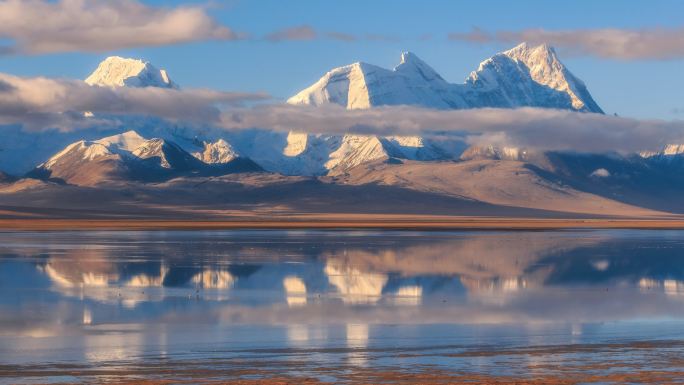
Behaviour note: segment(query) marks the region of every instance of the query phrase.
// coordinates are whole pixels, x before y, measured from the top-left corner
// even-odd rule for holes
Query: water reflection
[[[170,327],[181,327],[184,333],[172,335],[175,340],[186,334],[191,345],[203,332],[207,342],[236,338],[224,328],[233,325],[266,325],[283,327],[279,335],[267,337],[291,347],[305,347],[321,341],[344,341],[348,363],[357,366],[367,365],[369,347],[376,325],[467,324],[521,324],[531,328],[546,324],[560,324],[573,340],[582,340],[587,326],[610,322],[684,318],[684,232],[611,231],[484,233],[328,232],[184,232],[0,233],[0,337],[53,339],[50,343],[78,344],[82,357],[89,362],[126,359],[143,353],[149,343],[166,352]],[[0,357],[17,353],[0,349]]]
[[[79,311],[78,324],[88,325],[98,322],[98,312],[124,308],[132,309],[131,317],[173,317],[180,302],[191,315],[196,305],[226,321],[251,322],[266,310],[273,310],[284,323],[310,316],[317,322],[355,320],[365,314],[372,316],[386,314],[376,322],[405,320],[404,315],[416,316],[424,322],[468,321],[459,316],[468,310],[472,322],[499,322],[533,320],[554,320],[554,310],[579,305],[579,314],[592,314],[591,306],[599,306],[605,301],[630,304],[610,314],[595,308],[596,320],[637,316],[641,305],[663,316],[680,315],[669,304],[684,293],[684,269],[680,257],[684,251],[684,234],[677,232],[662,233],[597,231],[581,233],[558,232],[502,233],[353,233],[260,232],[168,233],[100,233],[91,240],[74,233],[40,234],[2,234],[1,256],[3,297],[0,306],[8,310],[2,322],[28,325],[21,310],[45,302],[44,294],[32,295],[39,286],[56,295],[47,306],[62,305],[44,321],[60,317],[60,324],[70,324],[73,317],[60,313],[79,301],[92,305]],[[177,251],[182,242],[194,245],[193,250]],[[359,307],[383,308],[384,313],[368,310],[358,312]],[[336,309],[327,318],[326,308]],[[116,317],[127,316],[118,309]],[[14,302],[15,294],[23,300]]]

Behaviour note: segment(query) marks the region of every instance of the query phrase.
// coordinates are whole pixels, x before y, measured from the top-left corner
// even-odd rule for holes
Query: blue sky
[[[206,13],[234,31],[250,34],[251,38],[237,41],[210,41],[92,53],[86,52],[5,56],[0,59],[0,72],[29,76],[44,75],[54,77],[83,78],[96,67],[100,60],[111,54],[143,58],[167,70],[175,81],[185,87],[206,87],[229,91],[265,91],[278,98],[285,98],[315,81],[329,69],[356,61],[364,61],[387,67],[397,64],[401,50],[411,50],[430,64],[449,81],[460,82],[485,58],[512,45],[493,42],[478,44],[447,39],[447,35],[454,32],[467,33],[475,26],[487,31],[513,31],[540,28],[547,30],[573,30],[615,28],[631,30],[684,27],[684,1],[584,1],[562,2],[540,1],[364,1],[348,0],[343,2],[302,0],[297,1],[251,0],[214,2]],[[684,107],[684,58],[660,59],[619,60],[577,55],[558,48],[560,57],[575,75],[584,80],[597,101],[607,113],[644,118],[683,119]],[[336,32],[361,36],[376,35],[385,39],[360,39],[352,42],[326,39],[271,42],[262,37],[275,31],[302,25],[309,26],[321,33]],[[185,4],[207,4],[203,2],[149,0],[145,4],[170,7]]]

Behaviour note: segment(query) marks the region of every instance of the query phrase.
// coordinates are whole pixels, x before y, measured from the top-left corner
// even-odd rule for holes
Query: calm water
[[[0,383],[97,382],[126,378],[220,379],[256,379],[276,376],[309,377],[332,382],[351,382],[374,375],[373,370],[445,373],[522,378],[660,372],[677,376],[684,366],[684,231],[442,232],[279,231],[196,231],[192,232],[90,232],[0,233]]]

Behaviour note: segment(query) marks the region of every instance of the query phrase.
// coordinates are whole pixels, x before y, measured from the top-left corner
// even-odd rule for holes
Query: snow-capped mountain
[[[189,173],[193,175],[216,175],[247,171],[260,171],[259,167],[249,160],[235,157],[227,161],[206,163],[186,151],[174,142],[158,138],[146,139],[133,130],[124,133],[92,141],[81,140],[71,144],[32,171],[31,176],[63,181],[70,184],[83,185],[95,185],[105,182],[136,180],[141,181],[158,181]],[[212,143],[205,146],[211,147]]]
[[[397,136],[385,137],[373,135],[324,135],[293,132],[285,133],[257,130],[251,130],[232,134],[226,138],[240,154],[253,160],[266,170],[287,175],[334,175],[342,173],[358,165],[369,162],[396,159],[423,160],[456,159],[465,147],[460,138],[436,140],[411,136]]]
[[[559,60],[554,49],[546,44],[531,46],[525,42],[514,48],[496,55],[480,63],[478,69],[469,75],[461,93],[470,107],[502,107],[507,108],[527,106],[549,108],[568,109],[585,112],[604,113],[591,96],[583,82],[574,76]]]
[[[407,160],[503,159],[525,160],[521,150],[512,148],[472,148],[461,156],[466,146],[461,138],[438,138],[414,136],[328,135],[293,132],[285,133],[255,129],[238,132],[186,129],[180,131],[177,127],[160,122],[137,130],[136,137],[128,133],[99,139],[101,134],[94,130],[36,135],[8,132],[0,152],[0,167],[17,175],[24,173],[41,163],[41,169],[56,176],[60,165],[72,163],[64,161],[73,157],[74,165],[84,161],[116,164],[110,171],[120,170],[134,158],[136,167],[141,164],[167,171],[194,170],[211,166],[217,171],[227,165],[255,162],[244,166],[249,169],[259,168],[287,175],[337,175],[367,162]],[[407,104],[444,109],[452,108],[537,106],[601,112],[582,83],[569,72],[558,59],[552,48],[544,45],[533,47],[522,44],[517,47],[486,60],[468,78],[464,84],[451,84],[415,55],[408,52],[402,53],[400,64],[390,70],[364,63],[357,63],[331,71],[315,84],[291,98],[288,103],[319,105],[327,103],[341,104],[348,108],[371,108],[375,106]],[[109,56],[85,81],[92,85],[122,87],[178,87],[164,71],[145,61]],[[58,163],[53,155],[61,149],[70,149]],[[123,131],[109,130],[106,134],[119,134]],[[64,174],[69,180],[75,175]]]
[[[361,62],[333,69],[314,84],[288,99],[289,104],[311,105],[338,104],[350,109],[362,109],[385,105],[414,105],[442,109],[458,109],[487,107],[508,108],[528,106],[533,107],[556,108],[599,113],[603,112],[593,99],[582,81],[575,77],[559,60],[553,48],[546,45],[533,46],[523,43],[512,49],[498,54],[482,62],[463,84],[452,84],[447,82],[433,69],[409,51],[402,54],[400,64],[392,70]]]
[[[113,56],[107,58],[99,64],[96,70],[84,80],[87,84],[91,85],[117,87],[127,86],[128,87],[147,87],[178,88],[178,85],[171,80],[165,70],[157,68],[148,62],[137,59],[124,58],[117,56]]]
[[[401,54],[401,63],[391,71],[371,64],[360,62],[334,69],[327,73],[316,83],[287,100],[291,104],[303,104],[317,106],[330,103],[338,104],[351,109],[364,109],[382,105],[413,105],[438,108],[465,108],[466,104],[453,93],[452,86],[443,79],[440,75],[416,56],[408,51]]]

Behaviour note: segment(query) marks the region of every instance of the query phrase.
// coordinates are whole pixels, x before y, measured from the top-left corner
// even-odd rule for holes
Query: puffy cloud
[[[675,59],[684,57],[684,28],[677,28],[667,29],[663,28],[643,29],[619,29],[611,28],[550,31],[543,29],[531,29],[516,31],[506,31],[490,32],[474,27],[469,33],[449,33],[450,40],[484,44],[495,42],[510,44],[525,41],[536,44],[547,43],[574,54],[589,55],[605,58],[623,60],[629,60],[652,59],[656,60]]]
[[[204,89],[194,89],[180,90],[150,87],[142,88],[116,87],[118,88],[91,86],[80,80],[62,80],[39,77],[35,78],[23,78],[0,73],[0,124],[21,124],[28,129],[59,128],[66,130],[106,123],[105,115],[138,116],[151,116],[173,121],[180,121],[207,124],[216,123],[220,120],[220,106],[239,104],[243,102],[268,99],[266,94],[222,92]],[[84,118],[84,112],[92,112],[96,118]]]
[[[103,51],[142,46],[156,46],[204,40],[224,40],[239,39],[241,35],[218,23],[207,14],[205,7],[197,6],[181,6],[173,8],[149,6],[134,0],[61,0],[57,1],[37,0],[0,0],[0,38],[12,40],[12,45],[0,47],[0,54],[17,53],[38,54],[56,52],[81,51]]]

